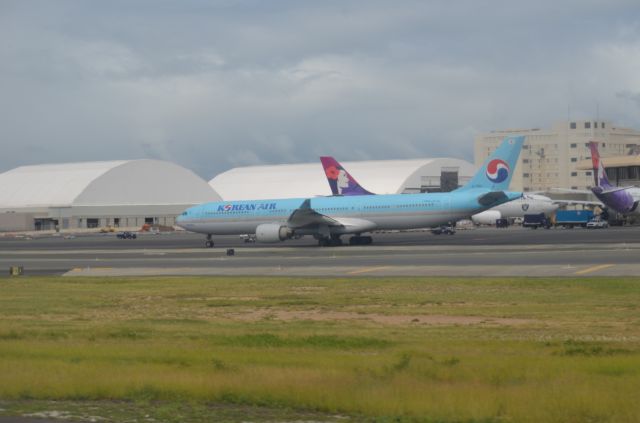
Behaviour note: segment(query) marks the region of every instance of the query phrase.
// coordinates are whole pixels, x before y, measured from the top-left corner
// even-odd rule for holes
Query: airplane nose
[[[186,220],[186,212],[182,214],[177,216],[175,220],[176,225],[182,228],[184,228],[184,223]]]

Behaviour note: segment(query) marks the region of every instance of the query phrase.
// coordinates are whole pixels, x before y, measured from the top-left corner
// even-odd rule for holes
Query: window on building
[[[523,177],[526,178],[530,177],[530,174],[528,173],[523,173]]]
[[[598,126],[598,122],[594,122],[594,128],[596,128],[597,130]]]
[[[571,176],[574,177],[578,176],[577,175],[577,172],[571,172]]]
[[[87,228],[98,228],[99,226],[99,219],[95,218],[89,218],[85,221],[87,221]]]
[[[577,158],[573,157],[571,158],[571,162],[577,162]]]
[[[584,124],[584,128],[586,129],[590,129],[591,127],[591,122],[585,122]]]
[[[623,180],[629,179],[629,171],[628,173],[629,168],[627,167],[620,167],[622,168],[618,168],[618,177],[621,179],[625,179]]]
[[[592,172],[590,171],[586,171],[585,174],[587,176],[592,176]]]
[[[576,186],[572,186],[571,189],[577,190],[579,188]]]
[[[577,148],[577,144],[575,143],[573,143],[569,146],[572,148]]]
[[[576,122],[571,122],[570,125],[570,129],[576,129],[577,127]]]
[[[605,124],[606,123],[602,122],[601,127],[603,130],[605,128]]]
[[[523,159],[523,163],[526,163],[524,164],[529,163],[529,159]]]
[[[605,171],[606,174],[608,179],[611,181],[616,179],[616,169],[614,168],[606,168]]]

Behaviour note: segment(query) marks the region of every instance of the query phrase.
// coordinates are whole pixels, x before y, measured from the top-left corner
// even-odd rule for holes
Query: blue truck
[[[576,226],[586,227],[587,223],[594,217],[593,211],[589,210],[557,210],[555,217],[555,226],[561,226],[567,228],[572,228]]]

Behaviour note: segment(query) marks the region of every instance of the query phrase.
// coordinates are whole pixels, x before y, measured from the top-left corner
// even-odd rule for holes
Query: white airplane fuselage
[[[550,198],[546,196],[535,194],[524,194],[521,198],[508,202],[472,216],[472,221],[477,224],[495,224],[497,219],[522,218],[526,214],[536,214],[543,213],[548,216],[560,207]]]

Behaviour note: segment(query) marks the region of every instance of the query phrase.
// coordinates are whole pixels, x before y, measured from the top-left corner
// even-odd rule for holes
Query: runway
[[[27,275],[110,276],[204,275],[335,276],[345,277],[382,276],[640,276],[640,227],[599,230],[573,229],[532,230],[519,228],[499,229],[488,228],[461,230],[455,235],[432,235],[429,231],[374,234],[374,245],[367,246],[317,247],[312,237],[275,244],[247,244],[237,237],[216,237],[216,249],[203,249],[203,236],[194,234],[176,233],[155,235],[143,234],[136,240],[119,240],[113,234],[80,236],[70,239],[51,237],[28,239],[0,238],[0,267],[8,270],[9,266],[23,266]],[[235,256],[226,256],[227,247],[235,250]]]

